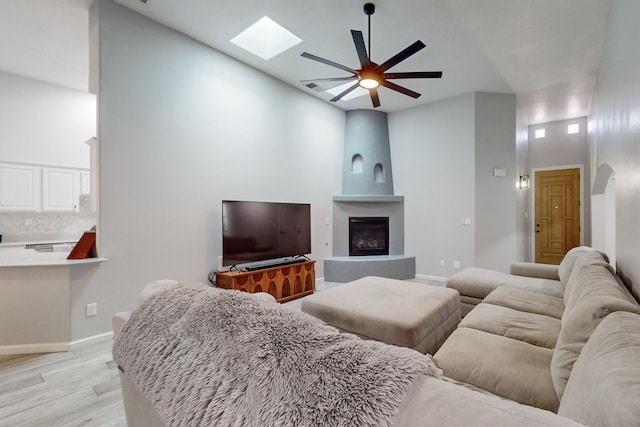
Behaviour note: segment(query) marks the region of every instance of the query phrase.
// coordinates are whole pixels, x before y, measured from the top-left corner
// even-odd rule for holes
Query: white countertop
[[[0,268],[5,267],[35,267],[58,266],[70,266],[82,264],[99,263],[106,261],[108,259],[98,257],[76,260],[67,260],[68,252],[38,252],[32,249],[27,249],[16,247],[7,247],[5,248],[0,248]]]

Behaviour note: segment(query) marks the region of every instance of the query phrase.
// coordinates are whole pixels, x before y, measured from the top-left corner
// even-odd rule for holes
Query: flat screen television
[[[222,200],[223,265],[228,266],[293,257],[311,253],[311,239],[310,204]]]

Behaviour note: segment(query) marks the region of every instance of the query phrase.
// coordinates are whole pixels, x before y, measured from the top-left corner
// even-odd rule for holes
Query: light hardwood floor
[[[107,427],[126,426],[117,368],[112,359],[111,350],[112,340],[108,339],[102,342],[64,353],[37,354],[17,356],[0,356],[0,427],[27,426],[31,427],[94,426]]]

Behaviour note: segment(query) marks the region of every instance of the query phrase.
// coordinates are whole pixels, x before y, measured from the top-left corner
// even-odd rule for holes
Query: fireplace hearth
[[[389,217],[349,217],[349,256],[389,255]]]

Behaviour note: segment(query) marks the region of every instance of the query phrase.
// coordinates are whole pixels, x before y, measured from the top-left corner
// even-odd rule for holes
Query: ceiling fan
[[[301,83],[325,82],[357,80],[354,84],[330,100],[332,102],[336,102],[358,87],[362,87],[369,90],[370,95],[374,108],[380,107],[380,102],[377,89],[382,86],[417,99],[421,94],[389,81],[395,79],[434,78],[442,78],[442,71],[410,72],[386,72],[386,71],[424,48],[425,44],[419,40],[386,61],[379,65],[371,61],[370,57],[371,47],[371,16],[375,11],[375,5],[367,2],[364,6],[364,12],[368,17],[369,52],[367,52],[362,32],[355,30],[351,31],[361,68],[357,70],[317,56],[306,52],[301,53],[303,57],[320,62],[351,73],[352,76],[302,80]]]

